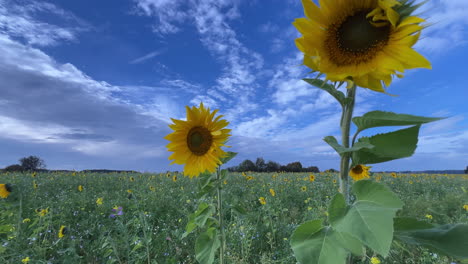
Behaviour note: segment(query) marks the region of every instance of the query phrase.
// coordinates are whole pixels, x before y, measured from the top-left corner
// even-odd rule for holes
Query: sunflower
[[[59,238],[63,238],[67,232],[67,229],[63,224],[60,228],[58,235]]]
[[[185,164],[184,171],[184,175],[193,178],[206,171],[213,173],[221,162],[221,158],[227,155],[221,148],[227,140],[230,135],[230,129],[224,129],[229,123],[225,120],[221,120],[222,114],[214,118],[218,110],[211,112],[209,108],[205,108],[202,102],[199,108],[195,107],[190,108],[186,106],[187,114],[187,121],[172,119],[174,123],[168,126],[175,131],[164,138],[172,142],[167,145],[168,151],[175,152],[168,158],[175,161],[170,163]]]
[[[303,192],[307,191],[307,187],[306,186],[302,186],[301,189],[302,193]]]
[[[175,175],[172,177],[172,181],[175,182],[177,181],[177,175]]]
[[[103,197],[99,197],[96,201],[97,206],[98,205],[102,205],[103,203]]]
[[[35,212],[41,217],[42,217],[48,214],[49,210],[48,208],[44,209],[36,209]]]
[[[272,197],[273,195],[273,198],[276,194],[274,190],[275,189],[270,189],[269,191]]]
[[[293,23],[302,36],[296,40],[296,47],[305,54],[303,63],[314,71],[326,74],[326,79],[335,82],[352,81],[359,86],[380,92],[385,92],[382,84],[389,86],[394,75],[401,78],[405,69],[420,68],[432,69],[430,62],[411,48],[419,39],[422,28],[420,24],[426,20],[410,14],[421,5],[413,5],[406,0],[320,0],[320,8],[311,0],[302,0],[306,18],[298,18]]]
[[[10,194],[12,191],[12,186],[9,184],[0,184],[0,197],[3,198],[7,198]]]
[[[83,186],[81,185],[78,186],[78,191],[81,192],[83,191]]]
[[[314,182],[315,180],[315,175],[314,174],[310,174],[309,176],[309,180],[310,182]]]
[[[369,169],[372,167],[359,164],[359,165],[354,166],[350,171],[349,173],[352,178],[356,181],[369,178]]]
[[[266,203],[266,199],[264,197],[260,197],[259,200],[259,202],[263,205],[267,204]]]

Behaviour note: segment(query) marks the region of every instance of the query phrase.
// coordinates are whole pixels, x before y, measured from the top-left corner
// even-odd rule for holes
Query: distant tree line
[[[465,174],[468,174],[468,165],[464,171]]]
[[[4,168],[4,171],[8,172],[27,171],[41,171],[45,170],[46,166],[45,161],[40,158],[36,156],[31,156],[27,157],[24,157],[19,160],[20,164],[16,164],[10,165]]]
[[[312,172],[316,173],[320,172],[318,167],[314,166],[307,167],[303,167],[300,162],[291,162],[286,165],[282,165],[277,162],[271,161],[266,162],[262,157],[258,157],[255,162],[251,161],[252,160],[247,159],[243,161],[237,166],[235,166],[228,168],[228,171],[233,172],[245,172],[249,171],[256,172],[277,172],[281,171],[290,172]]]

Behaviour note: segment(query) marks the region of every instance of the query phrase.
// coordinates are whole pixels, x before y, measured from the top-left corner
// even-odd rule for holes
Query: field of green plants
[[[197,197],[197,178],[190,179],[176,173],[146,174],[124,174],[44,173],[6,173],[0,175],[0,183],[10,183],[13,188],[9,197],[0,200],[0,263],[196,263],[194,252],[195,233],[182,238],[190,214],[194,212],[202,200]],[[329,173],[317,173],[312,176],[308,173],[230,173],[223,183],[224,218],[226,237],[226,263],[296,263],[290,244],[290,238],[295,228],[305,221],[325,217],[330,199],[338,192],[337,175]],[[406,205],[396,216],[412,216],[431,223],[468,223],[468,175],[385,174],[373,173],[370,180],[383,182],[397,194]],[[376,256],[384,263],[463,263],[420,248],[403,246],[394,240],[389,257],[385,259],[368,251],[365,257],[358,259],[357,263],[371,263],[370,258]]]

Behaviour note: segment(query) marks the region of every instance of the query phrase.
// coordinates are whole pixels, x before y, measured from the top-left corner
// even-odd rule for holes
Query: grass
[[[11,183],[15,189],[8,198],[0,200],[0,263],[19,263],[28,256],[31,263],[196,263],[194,256],[195,234],[182,239],[188,215],[194,212],[201,200],[197,198],[196,179],[183,178],[180,174],[175,182],[172,174],[64,174],[40,173],[34,177],[26,173],[0,174],[0,183]],[[309,173],[246,173],[254,179],[248,180],[239,173],[230,173],[223,190],[225,225],[227,243],[226,257],[227,263],[296,263],[288,240],[296,226],[308,220],[326,217],[327,205],[338,189],[338,184],[332,182],[338,175],[325,173],[315,174],[315,181],[309,181]],[[373,174],[372,180],[386,183],[406,204],[397,215],[416,217],[434,223],[468,223],[468,213],[462,206],[468,203],[468,175],[416,175],[400,174],[395,178],[388,174]],[[410,247],[394,242],[390,255],[384,259],[379,256],[382,263],[461,263],[456,260],[435,254],[425,249]],[[123,214],[112,218],[113,206],[122,207]],[[374,254],[368,250],[366,259],[355,259],[359,263],[370,263],[369,257]],[[67,226],[64,238],[57,237],[62,225]],[[48,208],[48,213],[41,217],[35,210]],[[259,203],[259,197],[265,197],[266,205]],[[102,206],[96,203],[97,198],[103,198]],[[270,192],[270,188],[276,192],[274,198]],[[83,186],[83,192],[78,190],[79,185]]]

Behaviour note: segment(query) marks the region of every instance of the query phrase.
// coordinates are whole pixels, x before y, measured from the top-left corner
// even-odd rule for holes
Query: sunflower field
[[[197,263],[194,250],[195,238],[193,234],[184,235],[190,214],[209,199],[198,195],[197,188],[202,178],[189,178],[175,172],[158,174],[102,173],[87,174],[78,173],[5,173],[0,175],[0,183],[9,183],[9,190],[2,193],[7,197],[0,199],[0,263]],[[338,175],[333,173],[229,173],[223,183],[223,214],[226,240],[225,263],[297,263],[290,245],[291,235],[298,225],[308,220],[327,217],[328,204],[339,188]],[[468,175],[445,175],[382,173],[370,173],[371,181],[383,183],[399,196],[406,206],[397,213],[397,217],[413,217],[430,224],[468,223]],[[468,263],[447,257],[425,248],[403,245],[397,240],[393,240],[389,257],[383,258],[370,250],[362,257],[354,257],[354,263]]]

